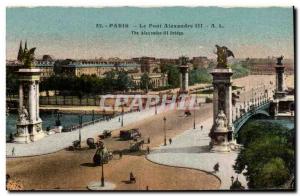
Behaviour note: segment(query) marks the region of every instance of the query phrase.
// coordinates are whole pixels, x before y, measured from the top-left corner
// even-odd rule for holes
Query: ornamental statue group
[[[36,48],[27,49],[27,42],[25,42],[24,50],[21,41],[17,59],[21,65],[18,71],[19,87],[19,102],[17,126],[17,130],[13,137],[13,142],[18,143],[28,143],[36,141],[43,138],[45,134],[42,129],[42,121],[39,115],[39,90],[40,70],[34,66],[34,55]],[[24,94],[27,93],[27,95]]]

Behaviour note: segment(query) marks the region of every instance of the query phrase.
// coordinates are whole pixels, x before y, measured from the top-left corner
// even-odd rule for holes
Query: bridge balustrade
[[[233,134],[236,135],[240,128],[250,117],[256,113],[258,112],[256,111],[263,109],[263,108],[268,106],[270,103],[270,101],[265,103],[258,106],[253,105],[255,104],[250,105],[249,110],[247,112],[243,113],[242,114],[239,118],[235,119],[233,122],[235,129]]]

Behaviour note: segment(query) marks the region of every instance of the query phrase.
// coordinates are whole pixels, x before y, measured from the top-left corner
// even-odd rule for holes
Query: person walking
[[[201,132],[203,129],[203,125],[201,125]]]
[[[13,147],[12,152],[12,156],[15,156],[15,147]]]
[[[219,163],[217,162],[214,167],[214,172],[216,172],[214,173],[219,172]]]
[[[147,148],[147,153],[150,154],[150,149],[148,145]]]
[[[170,137],[169,139],[169,143],[171,146],[172,142],[172,139]]]
[[[136,180],[132,172],[130,172],[130,177],[129,175],[130,180],[129,178],[130,183],[134,182],[135,184]]]

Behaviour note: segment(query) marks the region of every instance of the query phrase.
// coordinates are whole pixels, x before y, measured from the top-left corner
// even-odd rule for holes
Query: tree
[[[167,73],[168,77],[168,84],[169,84],[171,88],[175,88],[179,87],[180,82],[179,79],[179,74],[180,74],[179,70],[176,65],[166,65],[161,68],[162,73]]]
[[[13,95],[18,93],[18,77],[16,73],[9,71],[7,71],[6,74],[6,84],[7,94],[9,95]]]
[[[150,78],[147,72],[146,72],[141,76],[140,87],[140,88],[146,91],[147,93],[148,91],[148,90],[152,88],[151,84],[150,83]]]
[[[264,121],[251,121],[246,124],[245,124],[243,128],[240,132],[238,136],[238,142],[244,145],[245,148],[247,148],[249,144],[253,142],[257,139],[261,139],[259,138],[262,137],[269,135],[276,135],[285,136],[288,131],[289,133],[289,130],[285,127],[277,123],[267,123]]]
[[[193,85],[197,83],[210,83],[212,81],[212,77],[210,73],[209,73],[207,69],[203,68],[198,68],[200,69],[194,69],[189,71],[189,85]]]
[[[116,76],[117,78],[116,72],[115,70],[111,70],[111,71],[105,73],[105,77],[103,82],[105,91],[112,92],[115,90],[116,86]]]
[[[290,137],[294,134],[288,134],[289,130],[279,124],[261,121],[261,122],[254,121],[247,124],[240,134],[239,138],[244,147],[240,152],[235,163],[234,168],[237,173],[241,173],[246,170],[244,174],[248,181],[248,187],[256,189],[267,188],[275,188],[282,185],[294,175],[294,162],[295,160],[294,147],[291,143]]]
[[[42,60],[45,61],[53,61],[53,60],[51,56],[46,54],[47,55],[43,55]]]
[[[244,77],[248,75],[249,75],[250,72],[249,67],[248,69],[246,65],[238,64],[234,64],[232,65],[231,66],[233,73],[233,78],[237,78]]]
[[[254,186],[257,188],[262,188],[260,189],[269,188],[276,188],[282,186],[288,179],[289,181],[289,172],[285,165],[285,162],[280,158],[278,157],[270,159],[266,164],[263,165],[254,182]]]
[[[124,91],[129,91],[127,90],[131,87],[132,81],[131,83],[131,79],[128,75],[127,72],[123,71],[119,71],[118,74],[116,83],[117,89],[117,90]]]

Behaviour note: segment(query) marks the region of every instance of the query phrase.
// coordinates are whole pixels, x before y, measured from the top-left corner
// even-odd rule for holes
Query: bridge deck
[[[244,113],[237,119],[233,122],[234,128],[233,136],[234,135],[236,135],[240,129],[249,119],[255,115],[260,114],[267,115],[265,116],[270,116],[267,110],[270,106],[271,101],[270,100],[268,101],[263,103],[255,107],[253,107],[250,109],[245,113]]]

